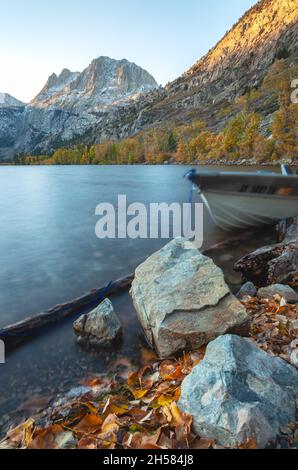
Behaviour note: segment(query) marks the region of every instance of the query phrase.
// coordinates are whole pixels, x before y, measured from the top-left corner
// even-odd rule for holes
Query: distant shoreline
[[[298,161],[270,161],[266,162],[248,161],[236,161],[232,162],[226,161],[206,161],[200,162],[196,161],[191,163],[178,163],[170,162],[158,164],[141,163],[121,164],[115,164],[111,163],[103,164],[45,164],[41,163],[27,164],[18,164],[11,162],[0,162],[0,166],[14,166],[18,167],[35,166],[47,167],[56,166],[76,166],[83,167],[88,166],[92,167],[109,166],[150,166],[154,167],[161,166],[183,166],[187,167],[192,166],[225,166],[229,167],[252,166],[279,166],[284,163],[294,167],[298,166]]]

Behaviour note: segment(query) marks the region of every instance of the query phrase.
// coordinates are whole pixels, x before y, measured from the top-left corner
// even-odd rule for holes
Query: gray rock
[[[279,295],[283,297],[287,302],[297,299],[298,300],[296,292],[290,287],[288,285],[278,284],[274,284],[269,286],[258,289],[258,293],[257,294],[259,298],[271,298],[275,295]]]
[[[298,348],[294,350],[293,350],[290,356],[290,360],[291,364],[297,368],[298,368]]]
[[[202,255],[192,243],[182,238],[177,238],[155,253],[137,268],[130,293],[139,319],[148,341],[156,350],[160,357],[168,357],[179,351],[195,349],[221,335],[227,332],[234,332],[238,334],[248,334],[249,318],[243,306],[230,292],[220,268],[215,265],[212,260]]]
[[[192,415],[194,430],[200,436],[214,439],[221,445],[233,447],[243,444],[249,439],[253,439],[259,448],[265,448],[269,443],[273,442],[280,433],[280,427],[288,425],[295,422],[296,409],[295,404],[295,397],[298,393],[298,371],[280,358],[273,357],[259,349],[251,340],[232,335],[225,335],[217,339],[208,345],[205,357],[193,370],[189,376],[183,381],[181,397],[178,404],[181,410]]]
[[[88,314],[82,315],[79,319],[75,321],[73,325],[76,335],[76,341],[81,345],[93,348],[106,347],[119,338],[122,330],[121,324],[117,316],[114,311],[112,303],[109,299],[105,299],[99,306]]]
[[[237,294],[237,298],[240,299],[242,299],[247,296],[255,297],[257,293],[257,289],[253,283],[251,282],[246,282],[241,288]]]

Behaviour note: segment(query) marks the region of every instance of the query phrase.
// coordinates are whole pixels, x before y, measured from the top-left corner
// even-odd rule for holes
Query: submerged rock
[[[279,295],[283,297],[287,302],[295,301],[295,299],[298,303],[298,296],[294,290],[290,286],[282,284],[274,284],[269,286],[258,289],[258,293],[257,294],[259,298],[271,298],[275,295]]]
[[[137,268],[130,293],[139,319],[148,341],[156,350],[161,357],[168,357],[179,351],[196,349],[228,331],[244,335],[248,334],[249,318],[244,308],[240,303],[230,292],[220,268],[215,265],[211,259],[202,255],[192,243],[182,238],[177,238],[155,253]]]
[[[75,321],[73,325],[76,335],[76,341],[81,345],[92,348],[106,347],[118,339],[121,334],[122,329],[121,324],[115,312],[112,304],[109,299],[105,299],[96,309],[87,314],[82,315],[79,319]]]
[[[271,442],[275,441],[280,432],[280,427],[288,425],[294,422],[296,413],[295,398],[298,394],[298,371],[280,358],[273,357],[258,348],[251,340],[232,335],[225,335],[210,343],[207,348],[205,357],[182,383],[181,397],[178,404],[181,410],[192,415],[194,430],[199,436],[215,439],[221,445],[235,447],[246,443],[248,439],[252,439],[259,448],[264,448]]]

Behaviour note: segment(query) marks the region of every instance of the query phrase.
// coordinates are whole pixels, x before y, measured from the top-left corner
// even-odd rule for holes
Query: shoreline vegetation
[[[298,67],[294,66],[288,67],[282,58],[272,65],[259,88],[252,89],[231,103],[220,104],[214,117],[220,124],[212,128],[208,127],[207,123],[189,114],[189,122],[164,123],[159,127],[149,127],[133,136],[115,140],[107,140],[91,146],[79,143],[67,148],[59,148],[50,155],[17,156],[11,163],[17,165],[58,165],[145,164],[273,164],[283,161],[294,164],[298,162],[298,105],[294,103],[292,81],[297,77]],[[194,116],[198,116],[200,111],[196,110]]]

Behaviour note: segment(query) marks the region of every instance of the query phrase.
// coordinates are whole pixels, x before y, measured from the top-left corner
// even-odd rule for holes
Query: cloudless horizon
[[[1,62],[0,85],[0,92],[7,93],[22,101],[29,102],[43,87],[49,75],[54,72],[58,75],[64,67],[74,71],[82,71],[93,59],[103,55],[118,59],[126,59],[142,67],[152,74],[159,84],[164,85],[181,75],[208,51],[257,0],[250,0],[192,0],[53,0],[49,1],[31,0],[0,0],[1,21],[0,38],[0,58]]]

